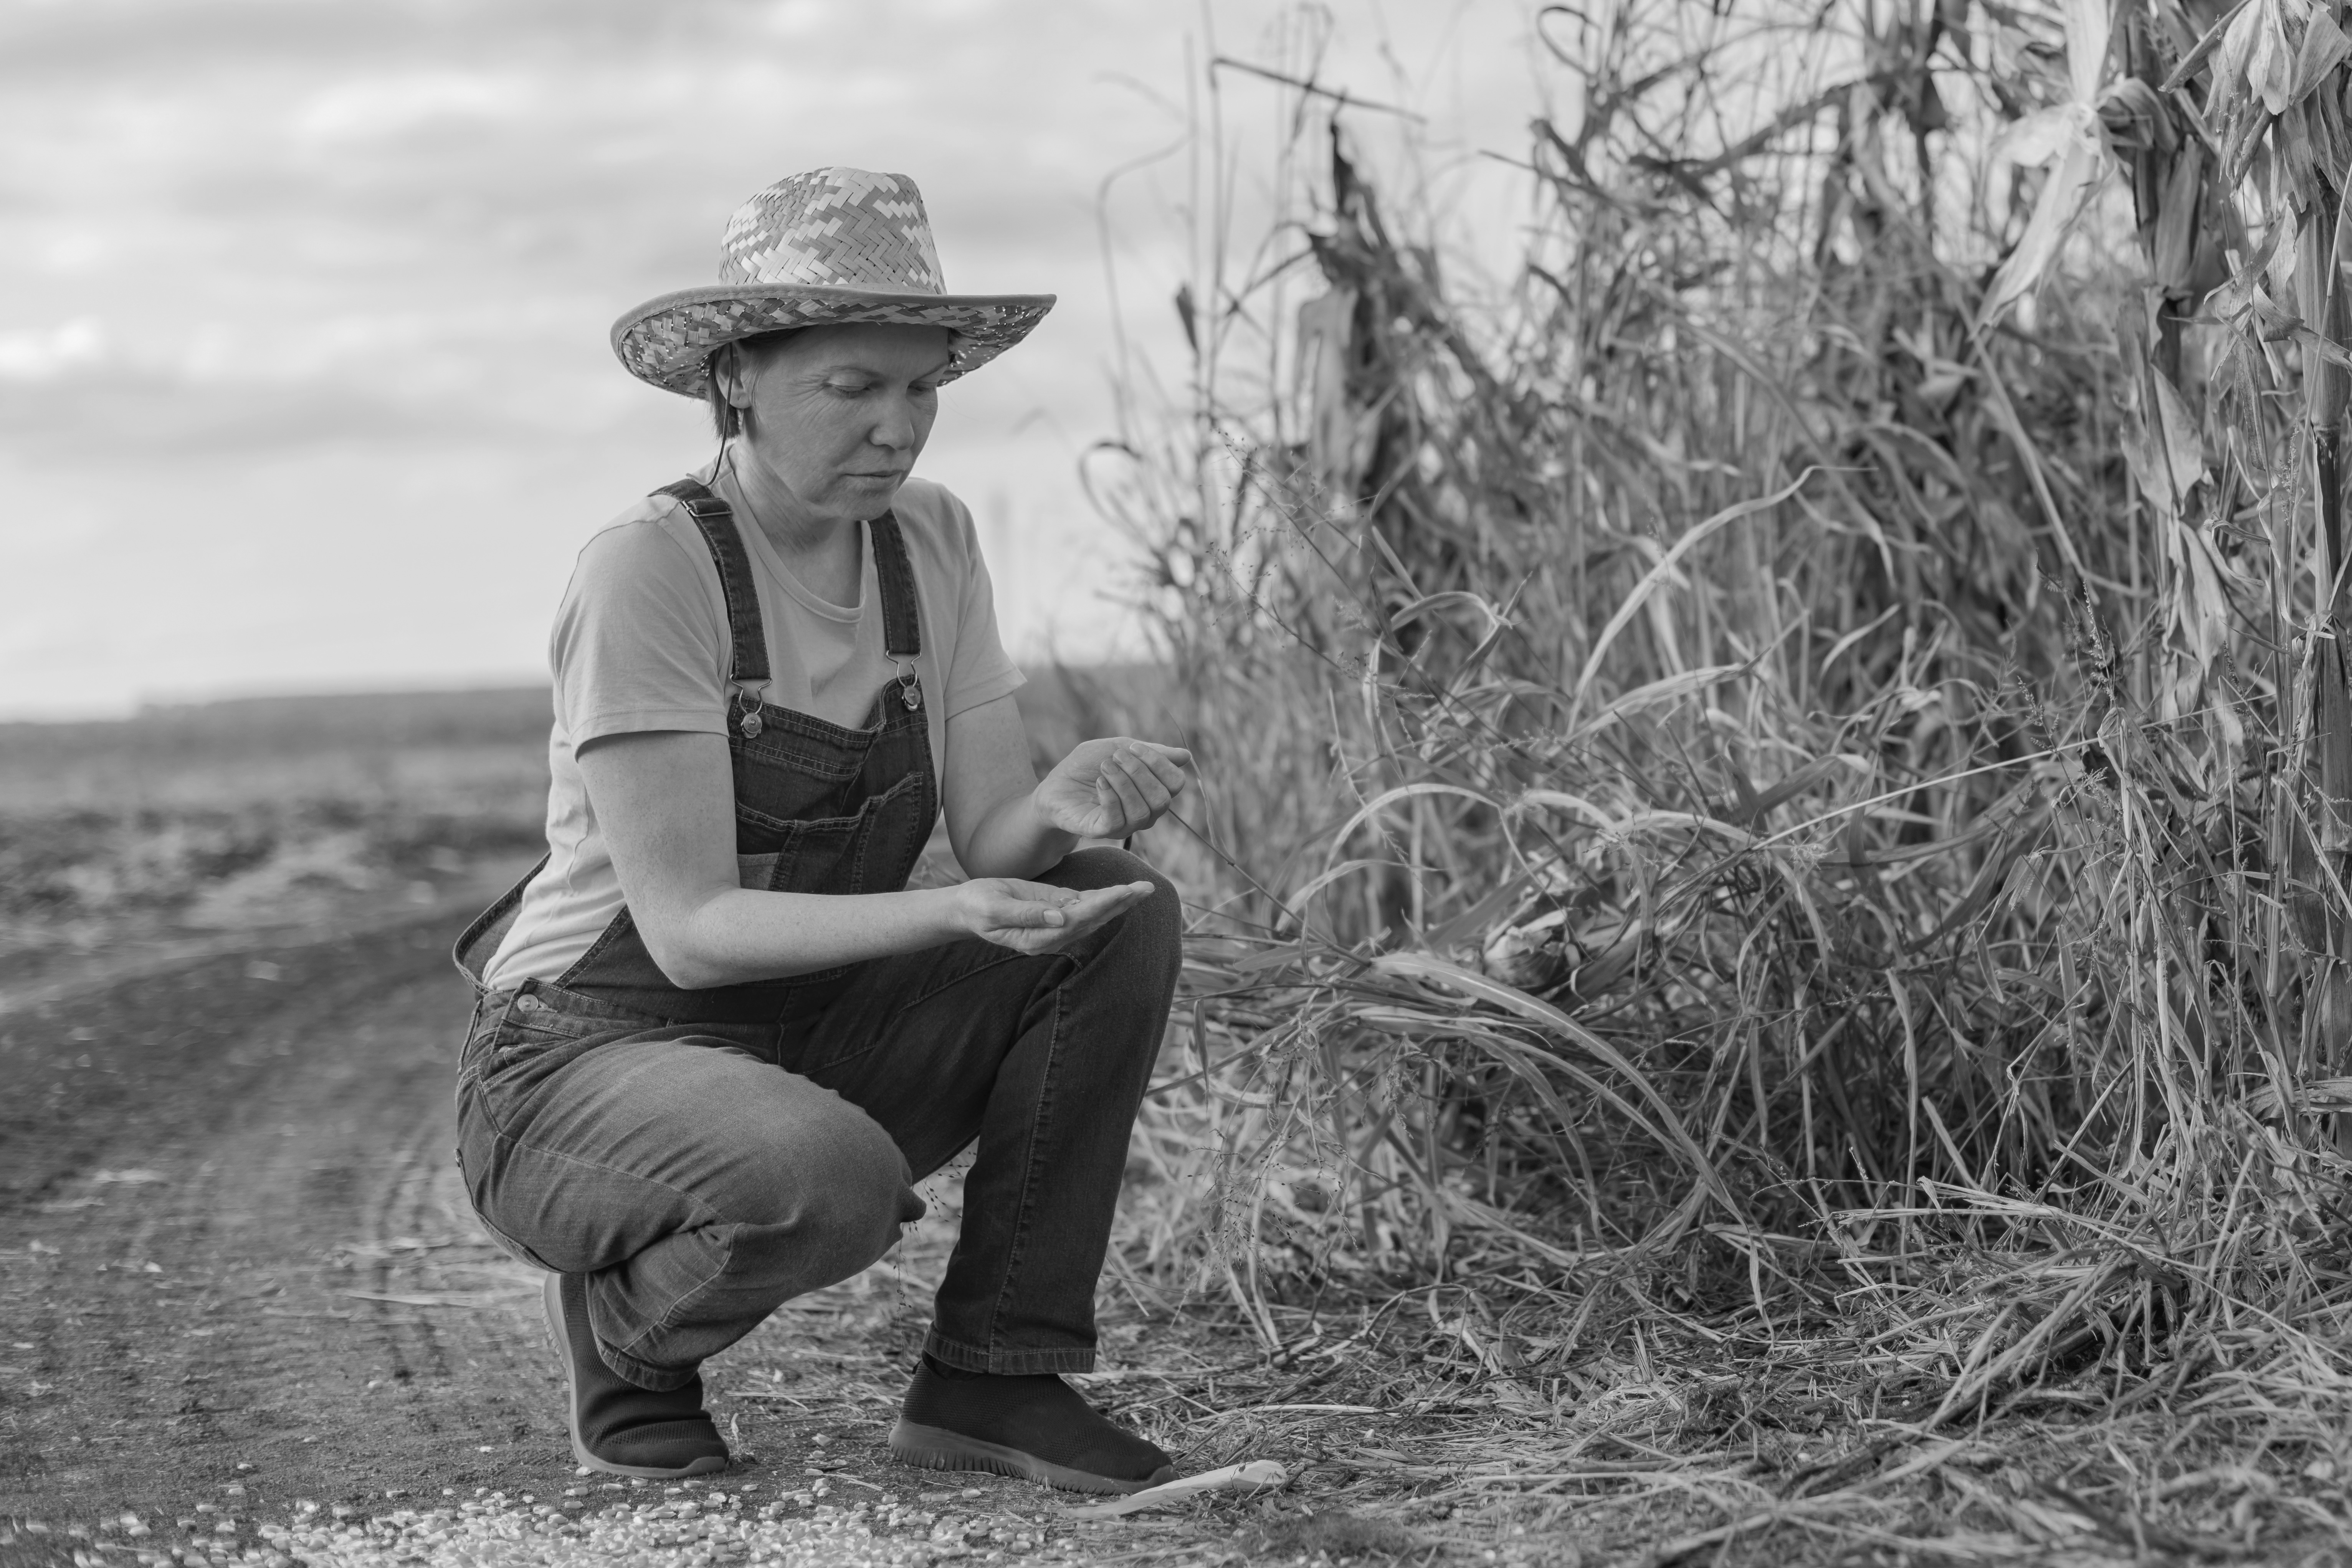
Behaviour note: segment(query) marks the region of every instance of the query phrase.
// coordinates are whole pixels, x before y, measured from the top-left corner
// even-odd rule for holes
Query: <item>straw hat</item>
[[[954,332],[956,357],[941,379],[951,379],[989,361],[1026,336],[1055,301],[1053,295],[951,296],[945,291],[928,219],[915,182],[904,176],[835,166],[792,175],[757,194],[734,211],[722,238],[719,285],[669,292],[624,315],[611,331],[614,349],[628,372],[658,387],[694,398],[704,395],[709,355],[723,343],[773,331],[845,322],[887,322],[945,327]]]

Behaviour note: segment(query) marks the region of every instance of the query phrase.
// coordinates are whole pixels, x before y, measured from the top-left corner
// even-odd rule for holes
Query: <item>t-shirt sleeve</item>
[[[725,734],[725,621],[695,561],[656,521],[634,521],[605,528],[583,549],[556,619],[550,647],[557,712],[574,750],[598,738],[623,733],[669,730]]]
[[[948,495],[957,543],[967,567],[962,576],[957,633],[950,668],[945,672],[948,690],[946,717],[950,718],[1011,693],[1025,683],[1025,679],[1001,646],[995,614],[992,584],[982,556],[971,514],[961,500]]]

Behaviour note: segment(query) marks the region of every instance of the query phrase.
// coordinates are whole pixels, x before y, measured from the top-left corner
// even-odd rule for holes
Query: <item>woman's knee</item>
[[[1101,846],[1072,852],[1046,879],[1057,884],[1082,890],[1139,881],[1150,882],[1152,893],[1125,912],[1114,928],[1121,944],[1139,948],[1171,965],[1179,961],[1182,931],[1181,899],[1173,883],[1145,860],[1123,849]]]
[[[648,1249],[629,1261],[651,1297],[676,1304],[664,1311],[669,1326],[687,1321],[750,1324],[786,1300],[850,1279],[885,1255],[898,1237],[900,1225],[920,1217],[925,1206],[910,1189],[908,1164],[887,1133],[856,1108],[807,1086],[838,1109],[794,1106],[789,1133],[746,1155],[758,1174],[746,1173],[704,1223],[678,1235],[676,1247]]]
[[[801,1108],[788,1136],[780,1138],[771,1156],[775,1180],[765,1203],[753,1211],[728,1216],[772,1232],[782,1245],[803,1255],[830,1258],[843,1274],[854,1272],[883,1255],[898,1238],[900,1226],[921,1217],[926,1206],[911,1189],[911,1173],[904,1155],[889,1134],[862,1110],[825,1089],[807,1084],[809,1105]]]
[[[837,1188],[834,1224],[844,1241],[866,1251],[869,1259],[879,1257],[897,1240],[900,1226],[922,1217],[926,1205],[912,1190],[912,1173],[899,1146],[872,1117],[844,1100],[847,1115],[829,1162],[832,1182]]]

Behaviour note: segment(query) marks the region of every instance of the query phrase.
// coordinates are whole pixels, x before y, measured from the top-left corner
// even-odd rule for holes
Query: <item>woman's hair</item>
[[[717,437],[723,441],[740,434],[741,424],[740,410],[729,402],[717,374],[720,357],[732,350],[740,356],[747,350],[755,355],[772,350],[806,329],[795,328],[754,334],[720,346],[710,353],[706,364],[706,399]]]

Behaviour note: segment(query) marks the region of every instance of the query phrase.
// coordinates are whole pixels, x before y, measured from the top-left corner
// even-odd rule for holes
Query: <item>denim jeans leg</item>
[[[474,1201],[485,1222],[544,1268],[588,1276],[590,1319],[605,1361],[620,1375],[649,1390],[678,1386],[707,1358],[754,1329],[782,1300],[849,1277],[882,1255],[922,1208],[899,1151],[881,1127],[839,1095],[740,1050],[675,1027],[568,1051],[492,1058],[461,1104],[461,1146]]]
[[[1180,964],[1181,913],[1177,894],[1142,861],[1116,849],[1078,851],[1038,880],[1080,889],[1151,879],[1153,896],[1059,955],[1029,956],[976,940],[865,964],[850,988],[801,1037],[783,1040],[782,1060],[867,1111],[897,1142],[919,1176],[937,1168],[978,1136],[977,1158],[966,1182],[962,1229],[939,1294],[927,1352],[952,1365],[1001,1374],[1090,1371],[1095,1356],[1094,1297],[1120,1189],[1132,1123],[1160,1046]]]

